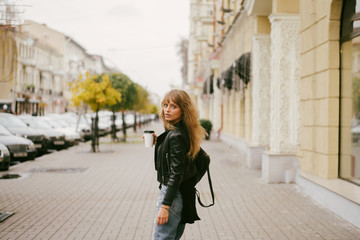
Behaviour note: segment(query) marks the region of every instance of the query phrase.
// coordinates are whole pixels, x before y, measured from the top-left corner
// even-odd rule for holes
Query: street
[[[144,127],[135,133],[129,131],[128,143],[110,143],[110,138],[102,138],[100,142],[100,153],[90,153],[90,143],[82,143],[72,148],[45,155],[33,161],[28,161],[11,167],[9,171],[0,173],[19,174],[21,178],[0,180],[0,212],[13,212],[14,214],[0,224],[0,239],[151,239],[158,188],[153,160],[153,148],[145,148],[141,138]],[[238,151],[219,141],[212,139],[201,144],[213,159],[210,166],[215,196],[215,206],[208,208],[197,207],[201,221],[186,226],[183,240],[196,239],[275,239],[360,239],[360,230],[303,194],[297,184],[266,184],[261,179],[261,171],[246,168],[245,159]],[[205,176],[198,187],[204,203],[210,203],[210,193]],[[155,129],[158,135],[162,132],[160,123],[153,123],[145,129]]]

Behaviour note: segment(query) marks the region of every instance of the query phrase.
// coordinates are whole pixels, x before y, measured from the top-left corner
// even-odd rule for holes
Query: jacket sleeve
[[[167,185],[168,187],[164,199],[163,204],[170,206],[182,181],[184,175],[185,161],[186,153],[185,140],[182,134],[178,132],[175,132],[169,136],[169,153],[166,160],[169,168],[170,168],[170,174],[169,179]]]

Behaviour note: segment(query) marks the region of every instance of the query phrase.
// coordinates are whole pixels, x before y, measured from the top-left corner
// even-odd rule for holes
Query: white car
[[[40,118],[47,122],[52,128],[65,134],[65,141],[67,146],[72,146],[80,142],[81,141],[81,137],[79,133],[78,133],[72,128],[67,125],[67,124],[60,120],[49,116],[42,116],[38,118]]]

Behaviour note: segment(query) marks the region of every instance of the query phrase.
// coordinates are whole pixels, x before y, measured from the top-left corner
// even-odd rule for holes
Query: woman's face
[[[171,100],[170,100],[163,104],[163,110],[165,118],[167,121],[174,125],[176,123],[181,120],[182,115],[180,107]]]

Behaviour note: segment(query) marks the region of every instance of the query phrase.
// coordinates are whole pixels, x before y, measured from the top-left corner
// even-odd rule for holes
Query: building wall
[[[299,13],[299,1],[297,0],[273,0],[273,6],[272,4],[273,13],[284,13],[295,14]]]
[[[16,35],[17,49],[17,63],[18,67],[15,84],[15,102],[16,108],[14,112],[17,114],[25,113],[30,114],[60,113],[65,111],[62,105],[63,100],[62,96],[63,90],[62,84],[63,80],[63,56],[59,54],[59,52],[28,34],[24,33],[20,33]]]
[[[338,156],[339,92],[339,37],[340,21],[342,1],[333,1],[329,0],[323,1],[302,0],[300,3],[301,30],[300,28],[301,44],[301,117],[301,137],[297,155],[300,161],[301,169],[309,173],[325,178],[337,178],[338,172]]]
[[[62,33],[48,27],[44,24],[40,24],[30,20],[26,20],[22,26],[21,27],[21,31],[24,33],[28,34],[33,37],[42,44],[50,46],[52,49],[56,49],[57,50],[59,54],[64,55],[65,53],[65,37],[64,33]]]
[[[215,131],[221,130],[222,140],[239,149],[245,155],[248,168],[261,168],[261,177],[266,182],[296,182],[304,192],[355,225],[360,226],[359,218],[360,190],[357,177],[348,181],[343,180],[357,173],[358,165],[354,160],[353,129],[356,125],[352,126],[353,116],[353,74],[358,72],[357,46],[360,36],[342,44],[341,63],[340,67],[340,22],[343,0],[246,0],[241,2],[247,15],[242,14],[231,24],[229,19],[223,33],[220,47],[216,47],[215,55],[218,61],[218,68],[214,70],[216,80],[242,53],[251,52],[252,75],[250,83],[244,91],[221,89],[214,85],[214,109]],[[341,176],[338,176],[339,154],[339,143],[341,143]],[[234,8],[229,1],[215,1],[217,4],[225,2],[225,8]],[[341,138],[339,142],[339,127],[341,123]],[[265,134],[261,127],[267,129]],[[217,20],[222,15],[216,15]]]
[[[229,136],[237,138],[243,138],[250,142],[251,138],[252,118],[252,113],[251,109],[252,105],[251,92],[251,82],[247,87],[238,92],[234,90],[223,90],[224,118],[224,127],[222,133]],[[254,24],[255,18],[247,16],[244,12],[242,12],[231,28],[222,44],[222,48],[218,55],[219,57],[219,74],[227,69],[243,54],[247,52],[251,52],[252,45],[252,41],[251,41],[254,29]],[[215,76],[216,79],[219,76]]]
[[[18,27],[17,41],[19,58],[18,63],[17,79],[15,85],[15,97],[19,98],[20,104],[22,109],[28,109],[26,101],[29,99],[40,100],[45,113],[60,113],[71,110],[76,110],[70,108],[70,100],[72,96],[68,83],[77,79],[79,75],[87,72],[99,74],[103,73],[108,70],[103,61],[102,56],[88,54],[84,48],[73,39],[60,32],[47,27],[46,25],[27,20],[24,25]],[[30,84],[35,89],[29,92],[27,89]],[[16,112],[21,114],[24,110],[20,110]]]

